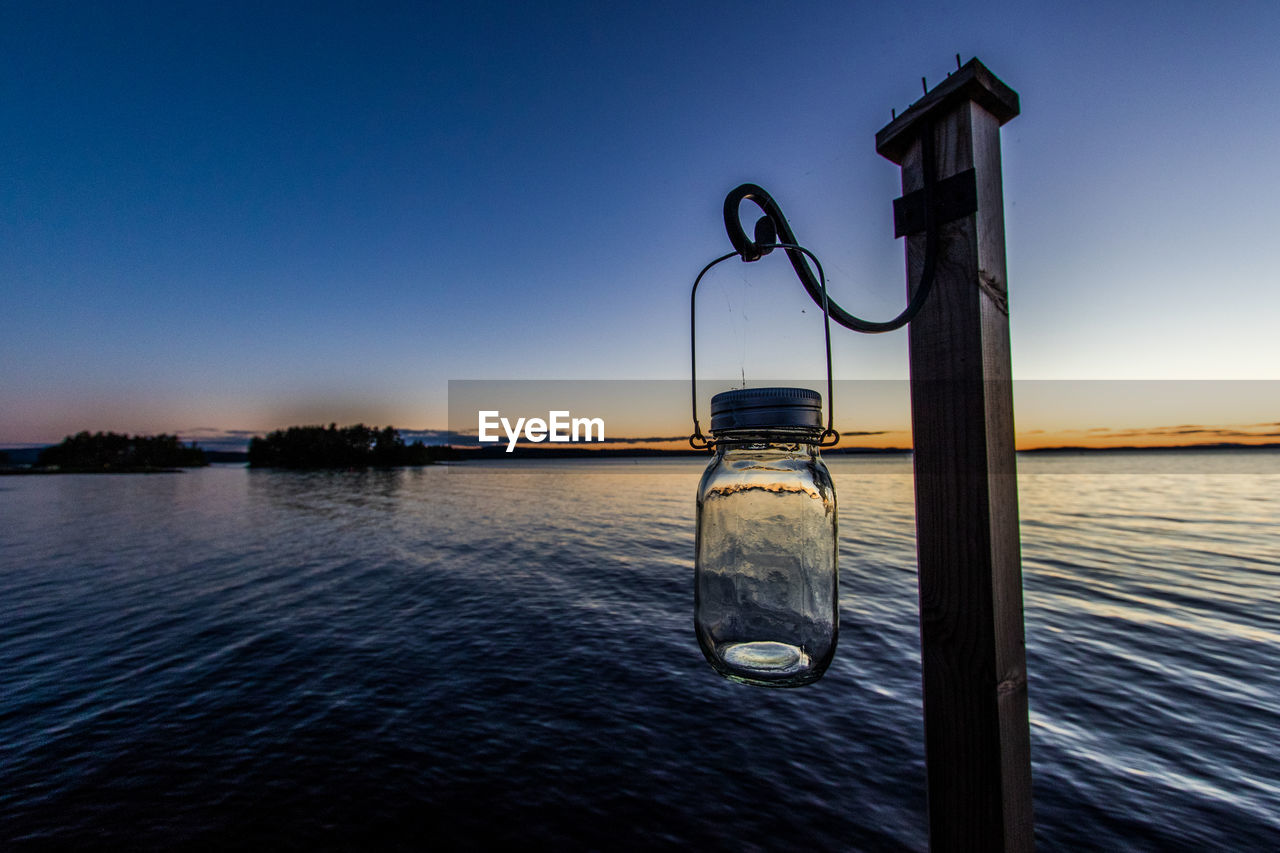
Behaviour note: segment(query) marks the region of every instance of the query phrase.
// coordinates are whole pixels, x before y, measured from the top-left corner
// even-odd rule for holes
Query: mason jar
[[[695,579],[695,625],[698,642],[709,663],[720,674],[735,681],[762,686],[793,687],[812,683],[822,676],[834,655],[838,631],[837,506],[832,482],[818,450],[823,433],[820,393],[800,388],[758,388],[724,392],[713,396],[711,428],[714,453],[698,489]]]

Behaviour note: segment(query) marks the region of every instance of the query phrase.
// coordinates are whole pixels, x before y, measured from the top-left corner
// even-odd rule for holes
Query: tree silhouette
[[[209,465],[204,452],[195,445],[183,445],[177,436],[162,434],[155,436],[132,436],[110,432],[91,433],[83,431],[73,436],[66,437],[62,443],[42,450],[36,459],[39,466],[88,471],[114,471],[147,470],[182,467],[200,467]]]
[[[339,428],[332,422],[327,428],[322,426],[292,426],[286,429],[273,431],[264,437],[255,437],[250,441],[248,453],[250,467],[268,467],[302,469],[387,467],[431,464],[449,448],[428,448],[419,440],[408,446],[394,427],[370,427],[360,424]]]

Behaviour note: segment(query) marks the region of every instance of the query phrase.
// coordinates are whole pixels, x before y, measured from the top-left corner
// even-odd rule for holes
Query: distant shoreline
[[[1251,444],[1223,442],[1221,443],[1190,445],[1127,446],[1095,448],[1079,446],[1061,446],[1018,450],[1017,453],[1101,453],[1124,452],[1167,452],[1190,451],[1253,450],[1280,450],[1280,443]]]
[[[504,448],[458,449],[462,462],[471,459],[531,459],[596,458],[707,457],[710,451],[689,449],[625,448],[591,450],[583,448],[556,448],[537,449],[518,447],[509,454]],[[1060,446],[1019,450],[1018,454],[1102,454],[1128,452],[1167,452],[1249,450],[1280,450],[1280,443],[1254,444],[1227,443],[1198,445],[1126,446],[1094,448],[1079,446]],[[910,456],[912,448],[889,448],[835,447],[823,451],[823,456]]]
[[[0,468],[0,476],[28,476],[51,475],[90,474],[161,474],[184,473],[185,469],[177,468],[141,468],[125,467],[113,469],[91,468],[69,468],[33,467],[14,467]]]
[[[522,460],[664,458],[707,457],[709,451],[692,449],[624,448],[586,449],[582,448],[517,448],[508,454],[503,447],[456,450],[460,458],[450,461],[461,462],[472,460]],[[1117,453],[1174,453],[1190,451],[1221,451],[1244,450],[1253,451],[1280,450],[1280,443],[1252,444],[1223,442],[1214,444],[1104,447],[1058,446],[1017,450],[1018,454],[1041,455],[1103,455]],[[105,471],[94,469],[41,469],[16,463],[8,467],[0,467],[0,475],[20,475],[74,473],[179,473],[182,468],[120,469]],[[825,456],[910,456],[911,448],[836,448],[823,451]],[[226,451],[204,451],[212,464],[247,464],[248,452]],[[34,448],[13,448],[23,454],[36,452]]]

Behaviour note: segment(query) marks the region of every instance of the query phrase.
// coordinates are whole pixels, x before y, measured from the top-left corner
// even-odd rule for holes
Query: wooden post
[[[999,127],[1019,113],[1018,96],[975,59],[951,75],[876,135],[877,151],[902,167],[903,196],[923,186],[923,134],[931,134],[937,182],[973,168],[977,210],[972,212],[972,188],[968,212],[941,225],[934,289],[911,325],[909,336],[925,730],[931,850],[938,851],[1025,851],[1034,847],[1025,653],[1008,324]],[[925,234],[913,232],[907,239],[908,288],[913,291],[920,280],[925,254]],[[937,201],[955,207],[955,192],[933,193]]]

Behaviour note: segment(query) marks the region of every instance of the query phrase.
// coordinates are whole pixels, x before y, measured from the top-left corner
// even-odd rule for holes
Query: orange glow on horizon
[[[1251,446],[1280,445],[1280,423],[1245,425],[1188,425],[1129,429],[1095,428],[1087,430],[1027,430],[1016,433],[1015,444],[1017,451],[1064,448],[1078,448],[1094,450],[1130,448],[1181,448],[1210,447],[1225,444]],[[899,428],[862,433],[852,432],[843,434],[836,449],[909,450],[912,445],[911,430]],[[629,438],[624,436],[611,437],[605,444],[558,445],[580,450],[656,450],[675,451],[691,449],[686,436],[673,435],[666,437]],[[519,448],[535,450],[539,447],[522,441]]]
[[[1186,425],[1163,427],[1124,429],[1098,428],[1086,430],[1034,430],[1017,433],[1015,441],[1018,450],[1066,447],[1078,447],[1090,449],[1166,447],[1189,448],[1227,444],[1254,446],[1280,444],[1280,423],[1245,425]]]

